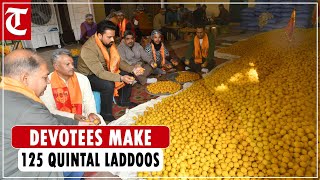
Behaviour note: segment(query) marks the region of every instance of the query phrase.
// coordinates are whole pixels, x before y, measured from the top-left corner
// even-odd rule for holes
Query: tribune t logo
[[[5,9],[4,26],[5,24],[4,40],[31,40],[31,12],[30,4],[28,8],[26,5],[19,5],[19,7],[14,7],[18,5],[7,5],[7,9],[5,5]],[[20,6],[25,6],[23,7]]]
[[[26,35],[26,33],[27,29],[21,30],[16,29],[17,27],[21,25],[20,18],[20,14],[26,14],[28,10],[29,9],[27,9],[9,8],[8,9],[5,14],[12,13],[8,18],[7,17],[6,24],[7,30],[11,33],[15,35],[20,36]],[[13,20],[12,22],[14,16],[15,18],[15,23]],[[15,24],[14,27],[12,26],[13,22]]]

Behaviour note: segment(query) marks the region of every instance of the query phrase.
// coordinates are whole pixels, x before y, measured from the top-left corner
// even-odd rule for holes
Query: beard
[[[107,44],[105,44],[103,43],[106,48],[110,48],[113,44],[115,42],[111,42]]]

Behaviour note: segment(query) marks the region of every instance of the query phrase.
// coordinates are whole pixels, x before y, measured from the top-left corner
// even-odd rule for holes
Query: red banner
[[[1,8],[2,16],[4,16],[4,22],[2,22],[2,17],[1,20],[1,37],[2,35],[2,31],[4,31],[4,35],[3,40],[31,40],[31,6],[30,1],[32,0],[23,0],[19,1],[19,5],[16,0],[4,0],[2,1],[1,2]]]
[[[12,128],[12,146],[15,148],[165,148],[169,146],[170,138],[169,132],[170,132],[169,128],[165,126],[16,126]]]

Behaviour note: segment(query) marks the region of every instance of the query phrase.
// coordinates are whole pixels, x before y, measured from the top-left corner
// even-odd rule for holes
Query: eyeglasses
[[[93,20],[93,18],[87,18],[87,20]]]

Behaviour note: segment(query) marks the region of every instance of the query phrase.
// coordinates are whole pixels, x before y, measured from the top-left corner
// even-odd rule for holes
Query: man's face
[[[60,74],[64,76],[66,76],[70,77],[74,75],[74,69],[73,60],[70,56],[63,54],[64,55],[60,55],[57,60],[55,64],[54,65],[54,69]]]
[[[48,74],[49,74],[48,68],[46,64],[41,64],[43,65],[40,65],[39,69],[27,74],[25,77],[26,78],[25,83],[26,81],[26,86],[33,90],[34,91],[36,96],[39,97],[43,94],[47,86],[50,82],[48,78]]]
[[[153,40],[155,44],[160,44],[161,42],[161,35],[160,34],[156,34],[153,36]]]
[[[122,22],[124,18],[124,15],[118,15],[117,17],[120,23],[121,22]]]
[[[202,28],[196,28],[196,34],[199,39],[203,39],[204,35],[204,29]]]
[[[88,17],[87,19],[86,17],[86,22],[89,24],[93,24],[93,17]]]
[[[132,47],[134,46],[135,39],[133,35],[127,35],[124,40],[126,45],[131,48]]]
[[[98,37],[103,44],[107,47],[111,47],[113,44],[114,43],[115,31],[113,30],[107,29],[109,30],[105,30],[103,34],[100,34],[99,32]]]
[[[165,15],[165,12],[167,11],[163,10],[160,10],[161,15]]]

